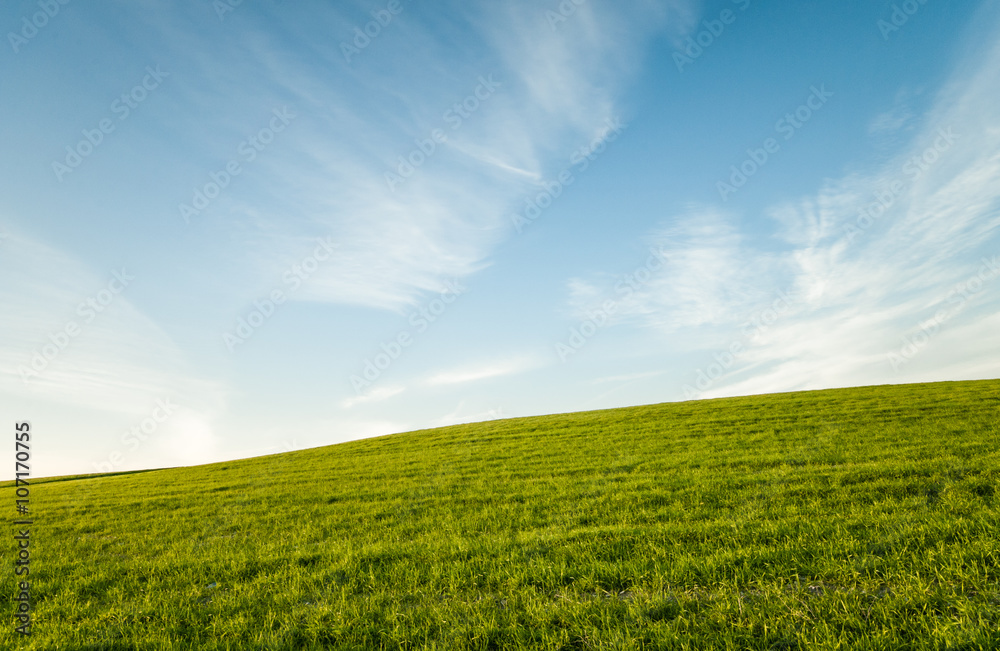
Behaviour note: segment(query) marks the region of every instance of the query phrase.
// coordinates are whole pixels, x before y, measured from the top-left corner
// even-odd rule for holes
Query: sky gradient
[[[0,408],[7,420],[33,423],[33,476],[172,466],[261,455],[400,431],[488,419],[779,391],[1000,376],[1000,230],[1000,10],[995,3],[893,2],[848,3],[735,1],[604,2],[350,2],[101,2],[6,2],[0,12],[5,39],[0,62]]]

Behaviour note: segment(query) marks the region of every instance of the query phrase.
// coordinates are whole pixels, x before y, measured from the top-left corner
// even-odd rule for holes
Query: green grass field
[[[682,403],[499,421],[409,433],[242,461],[149,472],[40,481],[32,487],[33,636],[19,641],[10,617],[0,632],[2,648],[61,649],[886,649],[1000,649],[1000,380],[831,390]],[[13,540],[8,536],[2,597],[4,612],[14,612]],[[13,513],[14,491],[7,481],[1,494]]]

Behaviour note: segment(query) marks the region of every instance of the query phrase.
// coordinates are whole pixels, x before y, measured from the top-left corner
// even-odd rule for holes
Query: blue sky
[[[38,0],[3,4],[0,87],[0,414],[35,427],[33,475],[137,469],[246,457],[413,429],[496,418],[757,393],[874,384],[998,377],[1000,366],[1000,181],[1000,12],[994,4],[928,2],[782,3],[756,0],[637,2],[367,2],[104,2],[99,6]]]

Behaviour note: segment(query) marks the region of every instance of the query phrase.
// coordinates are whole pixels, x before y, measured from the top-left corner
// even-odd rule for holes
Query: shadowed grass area
[[[831,390],[681,403],[490,422],[415,432],[236,462],[43,483],[32,489],[34,634],[29,642],[15,640],[13,619],[0,632],[0,646],[36,649],[298,649],[321,648],[366,649],[1000,649],[1000,380]],[[15,579],[9,562],[0,603],[11,614]],[[13,489],[8,483],[0,492],[13,507]]]

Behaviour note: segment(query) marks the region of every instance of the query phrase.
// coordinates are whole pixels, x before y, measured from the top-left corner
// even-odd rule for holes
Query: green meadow
[[[14,649],[668,649],[957,649],[1000,649],[1000,380],[827,390],[679,403],[495,421],[407,433],[259,458],[187,468],[39,480],[31,486],[33,634],[22,640],[10,615],[0,631],[0,647]],[[15,612],[12,533],[4,544],[3,611]],[[14,521],[14,487],[7,481],[0,490]]]

